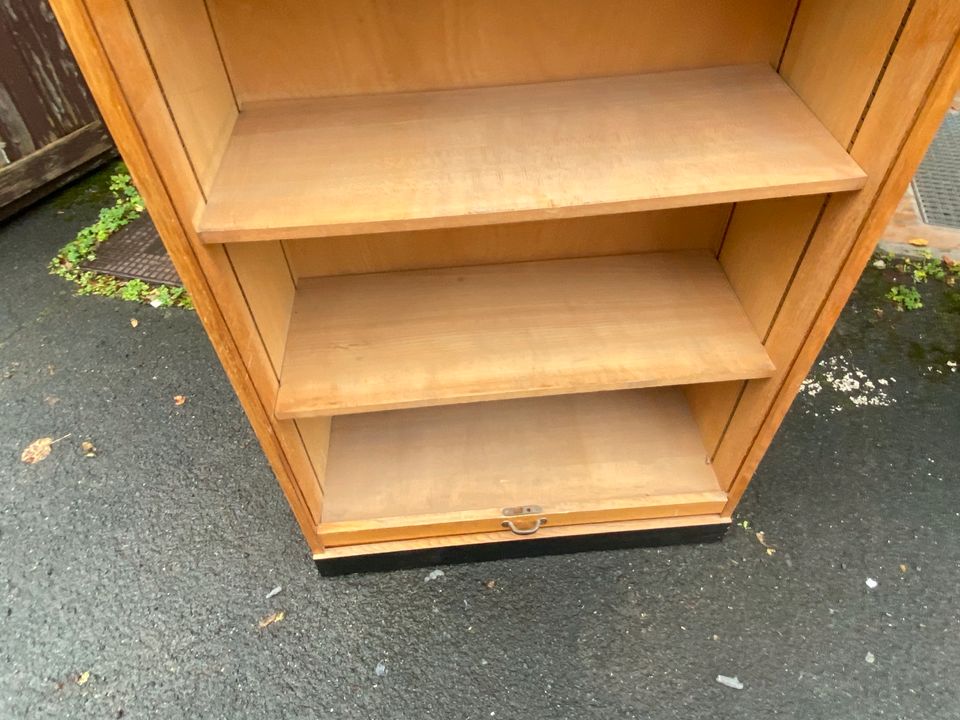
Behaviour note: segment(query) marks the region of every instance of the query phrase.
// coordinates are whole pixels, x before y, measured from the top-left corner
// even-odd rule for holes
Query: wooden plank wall
[[[112,143],[46,0],[0,0],[0,219],[13,213],[42,194],[58,187],[89,168],[111,151]]]

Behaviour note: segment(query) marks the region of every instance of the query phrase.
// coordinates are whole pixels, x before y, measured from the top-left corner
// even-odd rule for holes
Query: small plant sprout
[[[911,311],[921,309],[923,305],[922,299],[918,290],[914,287],[910,287],[903,285],[895,285],[886,293],[886,298],[892,301],[900,311],[907,310]]]
[[[77,295],[97,295],[150,304],[156,307],[180,307],[193,310],[192,301],[184,288],[150,284],[139,279],[123,280],[108,275],[82,270],[81,265],[96,258],[96,251],[99,245],[120,229],[139,217],[145,209],[143,201],[124,166],[120,164],[119,171],[111,176],[109,187],[115,198],[114,205],[101,209],[97,221],[80,231],[74,240],[64,246],[48,265],[51,272],[77,284]]]

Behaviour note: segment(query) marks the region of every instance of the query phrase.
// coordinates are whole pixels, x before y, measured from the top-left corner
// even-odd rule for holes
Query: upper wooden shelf
[[[716,260],[706,251],[689,251],[315,278],[301,282],[294,302],[276,407],[278,418],[344,414],[476,401],[766,377],[773,373],[773,366]]]
[[[852,190],[863,187],[866,175],[777,74],[764,64],[511,86],[254,103],[243,107],[197,227],[204,242],[256,241],[476,225],[634,211]]]

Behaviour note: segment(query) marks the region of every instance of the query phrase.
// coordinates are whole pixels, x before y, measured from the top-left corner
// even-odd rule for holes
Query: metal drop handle
[[[506,520],[502,522],[502,526],[511,530],[514,534],[521,535],[531,535],[535,533],[547,522],[547,518],[537,518],[535,522],[531,527],[525,528],[518,528],[512,520]]]

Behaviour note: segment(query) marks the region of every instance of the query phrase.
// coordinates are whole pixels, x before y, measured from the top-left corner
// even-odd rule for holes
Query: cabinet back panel
[[[717,252],[732,206],[726,204],[658,211],[510,224],[284,241],[294,278],[459,266],[493,264],[565,258],[614,255],[661,251],[703,249]]]
[[[511,84],[758,62],[777,65],[798,0],[534,0],[287,0],[282,4],[255,0],[208,0],[208,5],[239,103],[263,100]]]

